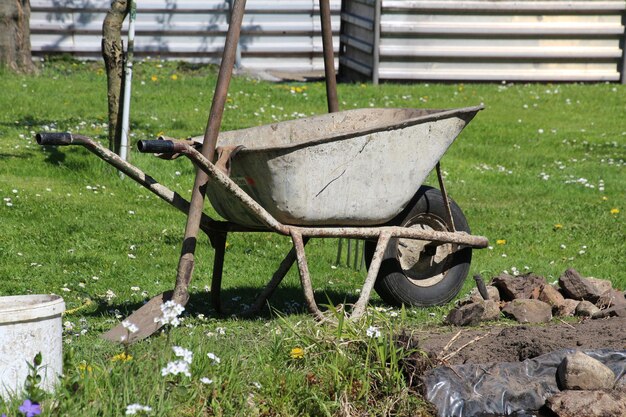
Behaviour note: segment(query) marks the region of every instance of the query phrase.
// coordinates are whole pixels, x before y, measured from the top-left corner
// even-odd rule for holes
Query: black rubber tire
[[[459,248],[455,245],[449,244],[437,247],[434,257],[424,253],[425,242],[421,241],[394,238],[388,243],[375,285],[375,290],[385,302],[392,305],[431,306],[445,304],[458,294],[469,271],[472,253],[471,247]],[[424,228],[443,231],[452,231],[452,227],[445,219],[447,218],[445,205],[440,191],[431,187],[423,186],[418,191],[408,208],[391,222],[395,225]],[[470,232],[466,218],[458,205],[448,197],[456,231]],[[365,241],[365,259],[368,269],[375,250],[376,242]],[[415,263],[416,254],[420,255]]]

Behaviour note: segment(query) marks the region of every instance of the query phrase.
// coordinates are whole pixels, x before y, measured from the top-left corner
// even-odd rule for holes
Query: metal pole
[[[334,66],[334,50],[332,36],[331,14],[329,0],[319,0],[323,47],[323,50],[325,73],[328,110],[330,113],[339,111],[337,92],[336,76]]]
[[[245,6],[246,0],[235,0],[228,31],[219,72],[201,152],[209,161],[213,161],[218,136],[229,86],[236,57],[236,53]],[[188,286],[192,276],[194,264],[194,256],[198,233],[203,207],[206,188],[209,177],[204,171],[197,169],[186,226],[177,273],[176,285],[174,290],[173,299],[179,303],[186,303],[188,296]]]
[[[120,153],[121,160],[128,161],[129,138],[129,128],[130,106],[132,75],[134,44],[136,12],[136,4],[135,0],[130,0],[129,9],[130,7],[129,19],[128,42],[125,66],[125,73],[124,84],[122,118]],[[119,173],[122,178],[124,173]]]

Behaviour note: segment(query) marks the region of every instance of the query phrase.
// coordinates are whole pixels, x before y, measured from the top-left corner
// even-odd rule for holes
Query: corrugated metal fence
[[[626,1],[570,1],[444,0],[344,0],[341,16],[340,73],[351,79],[365,78],[376,82],[380,79],[507,81],[624,81],[624,33]]]
[[[243,24],[240,44],[241,64],[249,68],[302,70],[323,70],[322,45],[318,0],[248,0]],[[221,56],[228,24],[229,12],[232,0],[137,0],[137,14],[135,48],[135,55],[209,62],[217,62]],[[110,0],[31,0],[31,41],[33,54],[67,53],[82,58],[99,57],[102,33],[102,23],[110,5]],[[332,24],[336,36],[334,44],[338,50],[340,0],[331,0]]]

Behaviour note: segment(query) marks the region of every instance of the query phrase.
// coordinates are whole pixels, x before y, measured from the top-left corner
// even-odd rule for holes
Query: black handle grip
[[[72,134],[68,132],[49,132],[51,133],[44,132],[36,134],[36,140],[39,145],[43,145],[64,146],[72,144],[73,141]]]
[[[175,153],[174,144],[171,140],[139,140],[137,145],[139,152],[146,153],[161,153],[168,154]]]

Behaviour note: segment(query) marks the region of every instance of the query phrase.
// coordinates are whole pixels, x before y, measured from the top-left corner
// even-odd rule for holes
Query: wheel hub
[[[456,250],[456,245],[448,243],[435,246],[429,241],[400,238],[398,244],[397,258],[406,276],[412,284],[422,287],[427,287],[435,285],[444,279],[450,266],[449,263],[450,257]],[[426,231],[448,231],[448,229],[443,221],[435,216],[422,214],[410,220],[407,224],[410,228],[418,229]]]

